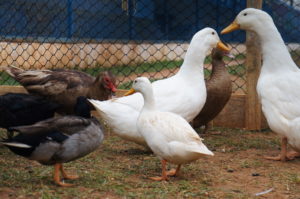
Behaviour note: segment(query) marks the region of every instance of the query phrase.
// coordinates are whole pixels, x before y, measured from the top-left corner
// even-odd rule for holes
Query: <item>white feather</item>
[[[300,151],[300,75],[300,71],[292,59],[279,32],[278,31],[271,17],[265,12],[257,9],[249,8],[240,12],[236,18],[236,21],[242,29],[252,30],[252,31],[256,32],[260,40],[262,48],[263,63],[257,86],[257,92],[262,104],[262,109],[264,114],[271,129],[280,135],[288,138],[288,143],[296,150]]]
[[[9,142],[1,142],[3,145],[15,147],[22,148],[33,148],[29,145],[23,144],[22,143],[10,142]]]
[[[201,110],[206,100],[206,90],[203,71],[203,65],[206,55],[211,49],[217,45],[219,38],[215,30],[209,28],[205,28],[195,34],[191,42],[182,65],[178,73],[170,78],[156,81],[152,84],[153,86],[154,97],[159,110],[172,112],[178,114],[188,121],[194,119]],[[141,94],[137,93],[133,95],[105,101],[90,100],[101,116],[108,124],[113,131],[119,136],[127,140],[135,142],[139,144],[145,145],[143,138],[136,128],[136,124],[139,113],[143,105],[143,99]]]
[[[133,88],[143,94],[145,102],[137,121],[137,128],[138,130],[144,138],[147,144],[156,155],[162,159],[175,164],[181,164],[193,161],[198,159],[204,155],[214,155],[202,142],[202,140],[199,136],[186,120],[180,116],[174,113],[157,111],[155,105],[155,101],[153,96],[152,87],[148,79],[144,77],[136,78]]]

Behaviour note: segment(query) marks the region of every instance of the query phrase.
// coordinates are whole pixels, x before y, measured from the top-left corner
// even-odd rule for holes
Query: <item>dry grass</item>
[[[14,155],[7,148],[0,147],[0,198],[195,198],[230,198],[235,199],[242,198],[300,198],[300,175],[299,171],[300,161],[296,160],[284,163],[270,161],[263,159],[263,155],[271,154],[276,155],[279,151],[279,144],[278,139],[274,134],[267,132],[250,132],[234,129],[213,129],[205,137],[205,142],[215,153],[215,157],[205,157],[193,163],[183,166],[181,177],[172,178],[167,182],[154,182],[148,179],[149,176],[155,176],[160,174],[160,164],[158,159],[153,155],[144,151],[144,149],[132,143],[126,142],[113,135],[107,135],[103,145],[95,152],[79,160],[64,165],[68,173],[77,173],[81,178],[72,182],[76,185],[71,188],[61,188],[53,184],[52,177],[53,168],[39,165],[39,164]],[[275,189],[270,193],[257,197],[254,194],[271,188]],[[212,135],[216,131],[220,131],[221,135]]]

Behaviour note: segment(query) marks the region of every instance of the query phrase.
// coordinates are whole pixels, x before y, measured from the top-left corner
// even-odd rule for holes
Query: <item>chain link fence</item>
[[[176,0],[170,1],[162,0],[27,0],[2,0],[0,4],[0,65],[12,64],[26,69],[67,68],[81,70],[94,75],[104,70],[110,70],[116,75],[119,88],[129,88],[132,80],[139,76],[144,75],[154,80],[168,77],[174,75],[182,63],[188,44],[194,33],[207,26],[214,28],[219,32],[232,21],[238,12],[246,7],[246,0],[188,0],[184,1]],[[295,0],[282,1],[278,0],[264,0],[263,9],[270,13],[288,45],[296,62],[300,62],[299,38],[300,8],[300,2]],[[225,58],[229,73],[231,74],[235,93],[246,93],[245,61],[246,51],[244,44],[246,32],[238,31],[228,35],[220,36],[223,40],[231,45],[234,58]],[[16,85],[17,83],[2,71],[0,75],[0,85]],[[211,68],[209,56],[205,62],[205,73],[208,77]]]

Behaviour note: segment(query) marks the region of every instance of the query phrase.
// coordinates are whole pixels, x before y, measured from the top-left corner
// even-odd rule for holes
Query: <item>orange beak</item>
[[[221,31],[221,34],[226,34],[236,30],[240,29],[240,26],[236,21],[235,19],[232,23]]]
[[[228,48],[227,45],[226,46],[223,42],[219,41],[217,44],[217,48],[218,48],[226,52],[229,52],[230,50],[229,46]]]
[[[126,96],[134,94],[136,92],[132,87],[129,91],[124,94],[124,96]]]

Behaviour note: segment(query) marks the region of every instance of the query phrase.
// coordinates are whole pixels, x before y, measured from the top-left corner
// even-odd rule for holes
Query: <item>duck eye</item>
[[[137,80],[134,80],[134,83],[137,83]]]
[[[215,35],[215,32],[212,32],[212,35]]]
[[[247,16],[247,13],[242,14],[245,16]]]

